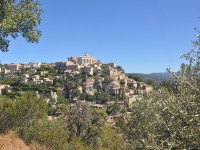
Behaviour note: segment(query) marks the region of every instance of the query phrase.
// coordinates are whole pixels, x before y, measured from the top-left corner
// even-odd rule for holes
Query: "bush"
[[[28,143],[33,142],[31,141],[36,141],[40,144],[55,150],[62,150],[66,148],[68,143],[67,141],[67,137],[68,135],[65,129],[65,126],[62,121],[56,120],[52,120],[52,121],[44,119],[40,119],[33,122],[32,126],[29,127],[25,133],[24,138]]]
[[[1,101],[0,109],[0,113],[1,117],[0,118],[0,122],[1,130],[4,131],[7,129],[11,129],[12,128],[16,129],[19,133],[19,135],[23,137],[23,133],[27,130],[25,129],[30,126],[32,121],[43,118],[46,118],[47,116],[47,105],[44,99],[42,98],[37,98],[36,94],[32,93],[24,93],[21,97],[17,97],[16,100],[17,101],[13,101],[8,98],[4,97],[1,98],[0,103]]]

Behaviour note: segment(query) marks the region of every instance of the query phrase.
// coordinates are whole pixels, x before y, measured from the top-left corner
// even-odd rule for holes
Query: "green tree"
[[[59,120],[53,120],[41,119],[37,119],[39,120],[35,120],[30,127],[26,130],[23,138],[27,143],[31,143],[32,141],[36,141],[40,144],[50,148],[54,150],[64,150],[66,146],[67,148],[68,143],[67,140],[68,134],[66,130],[65,126],[63,122]]]
[[[15,101],[13,101],[6,97],[1,97],[0,100],[0,127],[2,131],[5,131],[7,129],[16,129],[21,137],[23,137],[23,135],[26,130],[31,124],[34,120],[45,118],[47,118],[47,105],[45,101],[42,97],[38,98],[37,98],[36,94],[32,93],[24,93],[21,97],[17,97]]]
[[[14,101],[13,101],[10,99],[6,97],[2,96],[0,98],[0,132],[5,132],[10,129],[13,128],[15,120],[15,105]]]
[[[102,91],[100,92],[96,92],[95,95],[95,99],[98,100],[97,103],[103,103],[108,102],[111,98],[111,96],[107,93]]]
[[[110,105],[107,110],[107,113],[110,114],[115,114],[120,112],[120,108],[118,104],[117,103],[113,103],[115,104]]]
[[[189,62],[181,64],[181,70],[177,73],[172,73],[177,82],[175,90],[172,90],[168,87],[161,87],[149,94],[145,95],[141,97],[134,103],[132,116],[127,126],[126,131],[127,138],[130,144],[132,149],[186,149],[190,150],[199,149],[200,145],[200,140],[199,142],[200,134],[199,130],[200,128],[200,116],[199,118],[200,110],[200,103],[199,99],[200,95],[200,77],[199,73],[200,67],[200,37],[198,34],[196,42],[194,40],[194,48],[182,56]]]
[[[91,148],[90,147],[85,145],[83,141],[80,139],[82,138],[76,137],[72,139],[72,142],[71,140],[69,144],[66,148],[66,150],[90,150]]]
[[[95,150],[98,146],[99,148],[102,144],[101,142],[101,138],[104,122],[105,124],[105,119],[106,117],[105,112],[100,111],[93,109],[92,109],[88,106],[84,104],[78,104],[76,109],[71,110],[67,116],[67,120],[66,121],[67,127],[69,134],[69,142],[73,140],[75,138],[79,138],[86,144],[92,146]]]
[[[123,68],[120,66],[115,67],[120,71],[124,72]]]
[[[46,102],[41,96],[39,99],[35,93],[26,93],[19,97],[17,98],[15,104],[15,123],[14,123],[17,130],[19,134],[19,136],[23,137],[23,135],[26,131],[27,128],[31,125],[33,121],[38,119],[47,118],[47,106]]]
[[[104,135],[102,139],[102,149],[117,150],[123,150],[127,149],[128,150],[126,147],[126,143],[123,138],[122,134],[116,129],[112,127],[104,125],[106,126],[103,127],[103,131]]]
[[[41,34],[41,31],[37,29],[37,26],[41,23],[41,19],[40,16],[42,11],[39,7],[39,3],[37,1],[31,0],[22,0],[18,1],[14,0],[0,0],[0,50],[4,52],[8,51],[8,49],[10,41],[9,39],[11,38],[15,39],[16,38],[20,35],[28,41],[26,42],[38,42],[39,38]]]
[[[80,94],[80,98],[81,100],[85,100],[87,98],[87,94],[83,92],[83,93]]]

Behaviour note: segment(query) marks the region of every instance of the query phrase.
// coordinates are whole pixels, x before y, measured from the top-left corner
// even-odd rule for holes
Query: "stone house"
[[[128,86],[130,87],[137,88],[137,82],[133,79],[128,78]]]
[[[45,92],[45,96],[50,99],[53,99],[57,101],[58,96],[56,92],[51,91],[49,92]]]
[[[121,120],[125,120],[126,119],[124,114],[118,113],[119,114],[109,115],[107,121],[106,122],[111,125],[115,125],[117,121]]]
[[[52,80],[48,78],[43,78],[44,81],[50,84],[53,84],[53,80]]]
[[[67,62],[63,61],[61,62],[56,62],[55,65],[56,68],[63,67],[61,68],[66,68],[67,64]]]
[[[95,79],[93,78],[87,78],[85,82],[83,82],[83,92],[85,92],[89,94],[94,95],[94,93],[98,90],[94,89],[95,83]]]
[[[46,74],[48,74],[48,71],[40,71],[39,74],[43,76]]]
[[[31,76],[28,74],[22,74],[22,78],[29,78]]]
[[[78,63],[78,57],[74,56],[72,56],[68,58],[68,62],[74,63],[74,64]]]
[[[93,67],[89,66],[84,66],[83,71],[84,72],[90,75],[93,75]]]
[[[32,67],[32,65],[30,64],[24,64],[24,68],[27,69],[31,69]]]
[[[153,91],[153,87],[149,85],[145,85],[145,92],[149,93],[149,92]]]
[[[11,71],[8,69],[4,67],[2,67],[1,70],[1,72],[5,74],[9,74]]]
[[[33,63],[32,64],[32,68],[35,68],[36,69],[40,67],[41,65],[41,63],[35,62]]]
[[[89,107],[94,108],[107,110],[107,105],[103,104],[94,104]]]
[[[109,91],[111,95],[119,95],[120,93],[120,91],[121,87],[119,82],[118,81],[114,81],[110,83],[109,87]]]
[[[81,66],[77,64],[71,64],[73,65],[68,65],[66,66],[66,70],[69,70],[76,71],[80,70]]]
[[[93,71],[94,73],[98,73],[101,72],[102,68],[101,69],[102,64],[100,63],[96,63],[91,65],[93,67]]]
[[[38,85],[43,83],[43,80],[38,80],[34,78],[32,80],[34,81],[32,82]]]
[[[72,71],[70,70],[65,70],[64,73],[65,76],[69,75]]]
[[[118,78],[119,74],[118,70],[114,68],[110,68],[109,71],[110,77],[115,80],[118,80],[119,76]]]
[[[8,85],[0,84],[0,95],[1,95],[3,88],[4,90],[7,86],[9,89],[10,85]]]
[[[74,77],[74,75],[81,73],[78,71],[66,70],[64,71],[64,75],[65,77],[69,76]]]
[[[41,65],[41,63],[39,62],[31,62],[27,64],[25,64],[24,63],[23,68],[28,69],[36,69],[40,67]]]
[[[116,68],[117,66],[114,62],[112,63],[108,63],[107,65],[112,68]]]
[[[125,80],[126,79],[126,75],[125,74],[120,72],[118,76],[118,79],[121,80]]]
[[[67,61],[66,63],[66,67],[67,65],[71,65],[78,64],[78,62],[72,61]]]
[[[22,65],[18,64],[10,64],[7,66],[10,71],[12,72],[20,70],[22,67]]]
[[[98,92],[100,90],[103,90],[103,84],[104,78],[103,77],[99,77],[95,79],[95,84],[97,88]]]
[[[22,83],[27,83],[29,80],[26,78],[22,78]]]
[[[35,75],[31,78],[34,79],[34,77],[37,81],[38,80],[40,79],[40,75]]]

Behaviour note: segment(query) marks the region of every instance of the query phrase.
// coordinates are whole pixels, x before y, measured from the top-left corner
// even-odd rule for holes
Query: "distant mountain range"
[[[174,80],[170,73],[162,72],[160,73],[152,73],[148,74],[138,73],[127,73],[127,75],[134,77],[139,80],[143,81],[147,81],[149,80],[153,81],[154,84],[159,84],[163,82],[164,81],[168,82],[170,81],[174,81]]]

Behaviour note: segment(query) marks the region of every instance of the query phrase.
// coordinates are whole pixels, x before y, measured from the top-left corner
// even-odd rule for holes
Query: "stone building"
[[[116,80],[118,80],[118,77],[120,73],[119,73],[117,69],[111,68],[109,71],[110,77],[111,77]]]
[[[137,82],[133,79],[128,78],[128,86],[133,88],[137,88]]]
[[[34,68],[36,69],[40,67],[41,65],[41,63],[37,62],[31,62],[27,64],[24,64],[23,68],[29,69]]]
[[[66,68],[67,64],[67,62],[62,61],[60,62],[56,62],[55,65],[56,69],[57,68],[61,67]]]
[[[30,64],[24,64],[24,68],[27,69],[31,69],[32,67],[32,65]]]
[[[97,62],[98,63],[96,63],[90,66],[94,67],[93,68],[93,72],[96,73],[97,73],[101,72],[102,68],[101,69],[102,64]]]
[[[86,53],[84,56],[80,57],[78,57],[78,63],[82,65],[86,65],[93,64],[97,62],[96,58],[90,56]]]
[[[2,90],[7,87],[8,87],[9,89],[10,85],[6,85],[0,84],[0,96],[2,91]]]
[[[9,70],[13,72],[13,71],[17,71],[21,69],[22,67],[22,65],[18,64],[9,64],[8,67]]]
[[[78,61],[78,57],[74,56],[72,56],[68,58],[68,62],[70,62],[77,63]]]
[[[94,89],[95,83],[95,79],[91,78],[90,78],[86,79],[86,80],[83,84],[83,92],[85,92],[89,94],[94,95],[94,94],[97,90]]]
[[[40,67],[41,65],[41,63],[34,62],[33,64],[32,62],[32,68],[36,68],[36,69]]]
[[[66,70],[76,71],[80,70],[81,66],[77,64],[71,64],[73,65],[68,65],[66,66]]]
[[[10,70],[5,68],[6,67],[2,67],[1,70],[2,73],[7,74],[11,72]]]
[[[114,96],[119,95],[121,94],[121,89],[120,91],[121,88],[120,83],[117,81],[113,81],[110,85],[110,94],[112,95],[116,95]]]
[[[93,75],[93,67],[87,66],[86,65],[83,69],[84,72],[90,75]]]
[[[114,63],[108,63],[107,65],[112,68],[116,68],[118,66]]]

